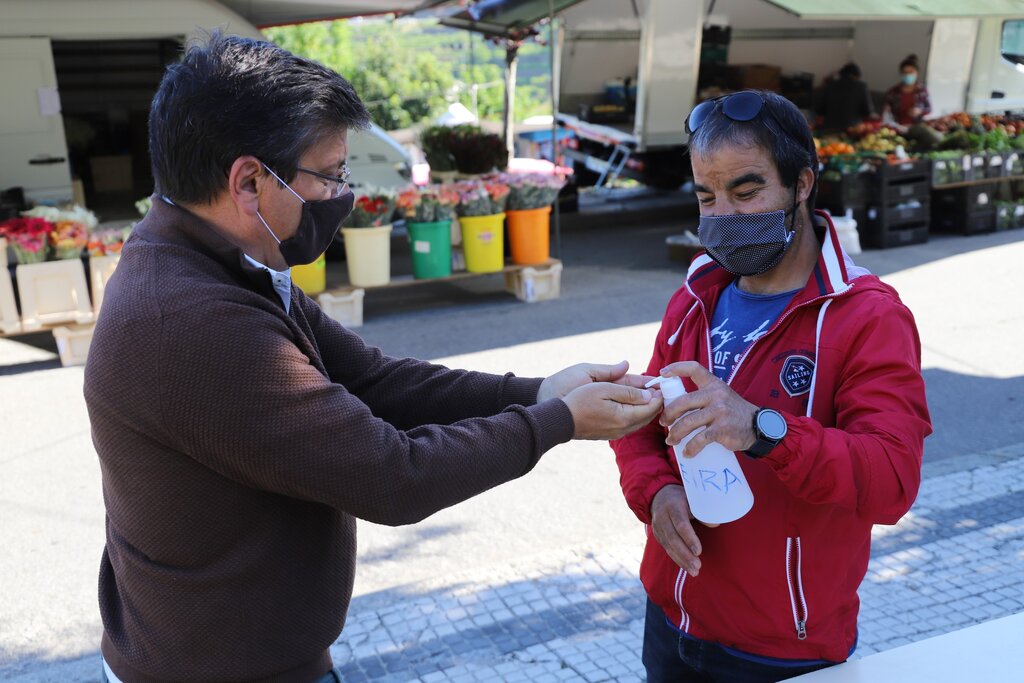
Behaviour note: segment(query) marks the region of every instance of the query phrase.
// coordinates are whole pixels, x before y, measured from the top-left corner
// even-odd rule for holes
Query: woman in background
[[[887,112],[900,125],[911,126],[921,121],[931,110],[930,102],[927,90],[919,81],[919,65],[917,55],[911,54],[900,63],[901,82],[890,89],[885,96],[885,103],[883,111],[883,120]]]

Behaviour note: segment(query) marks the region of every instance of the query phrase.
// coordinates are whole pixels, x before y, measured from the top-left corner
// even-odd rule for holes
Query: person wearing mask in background
[[[911,54],[900,63],[901,82],[889,89],[884,97],[883,119],[888,115],[899,125],[908,127],[918,123],[931,112],[930,99],[926,88],[920,81],[920,73],[917,55]]]
[[[822,118],[821,129],[825,131],[843,131],[874,115],[874,112],[867,85],[861,80],[861,70],[855,63],[849,62],[840,69],[838,77],[831,80],[824,86],[820,94],[816,114]]]
[[[706,251],[693,258],[684,285],[670,298],[647,373],[681,376],[688,392],[667,405],[660,420],[613,443],[626,502],[648,530],[639,576],[649,597],[642,656],[649,683],[769,683],[846,661],[857,643],[858,588],[868,569],[872,524],[895,524],[913,504],[920,484],[923,440],[931,431],[920,361],[921,346],[913,317],[894,289],[848,259],[827,213],[815,210],[817,159],[811,131],[800,111],[789,101],[771,92],[744,91],[698,104],[687,119],[689,151],[700,215],[698,235]],[[713,527],[693,522],[672,446],[703,426],[685,446],[684,455],[692,457],[713,441],[735,452],[755,501],[742,518]],[[700,479],[721,491],[725,473],[706,472]]]
[[[660,394],[642,390],[643,379],[618,366],[578,364],[544,379],[468,372],[386,355],[332,319],[290,281],[289,267],[313,262],[326,250],[354,205],[346,165],[348,131],[367,127],[370,115],[348,82],[334,71],[265,42],[215,33],[167,69],[150,109],[150,150],[156,187],[152,209],[134,229],[107,289],[85,369],[84,392],[101,469],[107,533],[99,583],[104,681],[131,683],[170,681],[264,681],[304,683],[337,681],[329,650],[342,630],[354,583],[357,518],[388,525],[408,524],[530,471],[546,451],[573,438],[615,438],[651,421],[661,408]]]

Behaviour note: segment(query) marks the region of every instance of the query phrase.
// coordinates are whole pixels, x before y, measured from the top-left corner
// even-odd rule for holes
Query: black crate
[[[999,178],[1005,175],[1004,169],[1007,153],[1003,152],[990,152],[986,154],[985,178]]]
[[[1024,175],[1024,156],[1019,152],[1014,151],[1005,153],[1003,165],[1003,172],[1004,176],[1019,176]]]
[[[817,207],[829,210],[835,215],[843,214],[848,209],[858,210],[866,206],[870,198],[869,175],[861,173],[844,174],[837,180],[824,178],[819,181],[818,194],[815,201]]]
[[[965,212],[958,211],[933,214],[932,226],[933,230],[958,234],[969,235],[994,232],[996,228],[996,214],[995,207],[990,206],[981,209]]]
[[[964,160],[964,180],[969,181],[980,180],[985,179],[987,170],[988,162],[987,155],[983,152],[975,152],[966,156]]]
[[[869,228],[860,232],[862,245],[868,248],[884,249],[927,242],[929,235],[929,227],[927,223],[919,223],[902,226],[898,228],[885,230]]]
[[[922,177],[907,177],[891,181],[880,186],[877,191],[877,196],[880,204],[889,205],[915,200],[927,203],[931,190],[931,181],[929,176]]]
[[[890,163],[884,160],[876,165],[876,174],[880,183],[885,184],[898,180],[905,180],[911,178],[920,178],[925,179],[931,176],[931,159],[920,158],[922,159],[910,159],[896,163]]]
[[[964,157],[957,158],[934,159],[932,162],[932,182],[933,186],[962,182],[964,179],[964,165],[963,161]]]
[[[951,213],[962,216],[968,213],[980,210],[990,209],[995,189],[994,184],[985,183],[971,186],[946,189],[933,189],[931,193],[931,208],[933,214]]]
[[[905,224],[916,223],[928,223],[931,214],[930,205],[926,202],[915,201],[906,204],[870,206],[864,211],[865,220],[869,223],[877,223],[881,229],[888,229]]]

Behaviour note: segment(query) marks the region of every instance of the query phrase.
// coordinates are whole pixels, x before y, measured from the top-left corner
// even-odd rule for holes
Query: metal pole
[[[549,50],[550,72],[550,85],[552,109],[551,140],[551,153],[556,172],[559,166],[557,132],[557,116],[559,103],[558,92],[558,80],[556,76],[556,62],[555,55],[556,47],[560,50],[559,31],[556,31],[554,12],[554,0],[549,0]],[[560,209],[559,202],[557,196],[553,206],[554,240],[554,252],[556,258],[561,258],[560,222]]]

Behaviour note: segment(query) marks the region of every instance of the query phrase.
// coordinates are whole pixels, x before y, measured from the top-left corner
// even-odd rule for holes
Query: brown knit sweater
[[[540,380],[453,370],[411,359],[391,359],[327,316],[295,286],[287,314],[266,272],[251,267],[236,249],[199,218],[155,197],[150,214],[137,226],[106,289],[85,372],[85,395],[102,472],[108,538],[100,566],[99,601],[105,631],[101,651],[116,675],[127,683],[155,681],[312,681],[332,667],[328,648],[341,633],[352,590],[356,553],[355,518],[391,525],[408,524],[528,472],[547,449],[572,438],[572,415],[561,399],[534,404]]]

